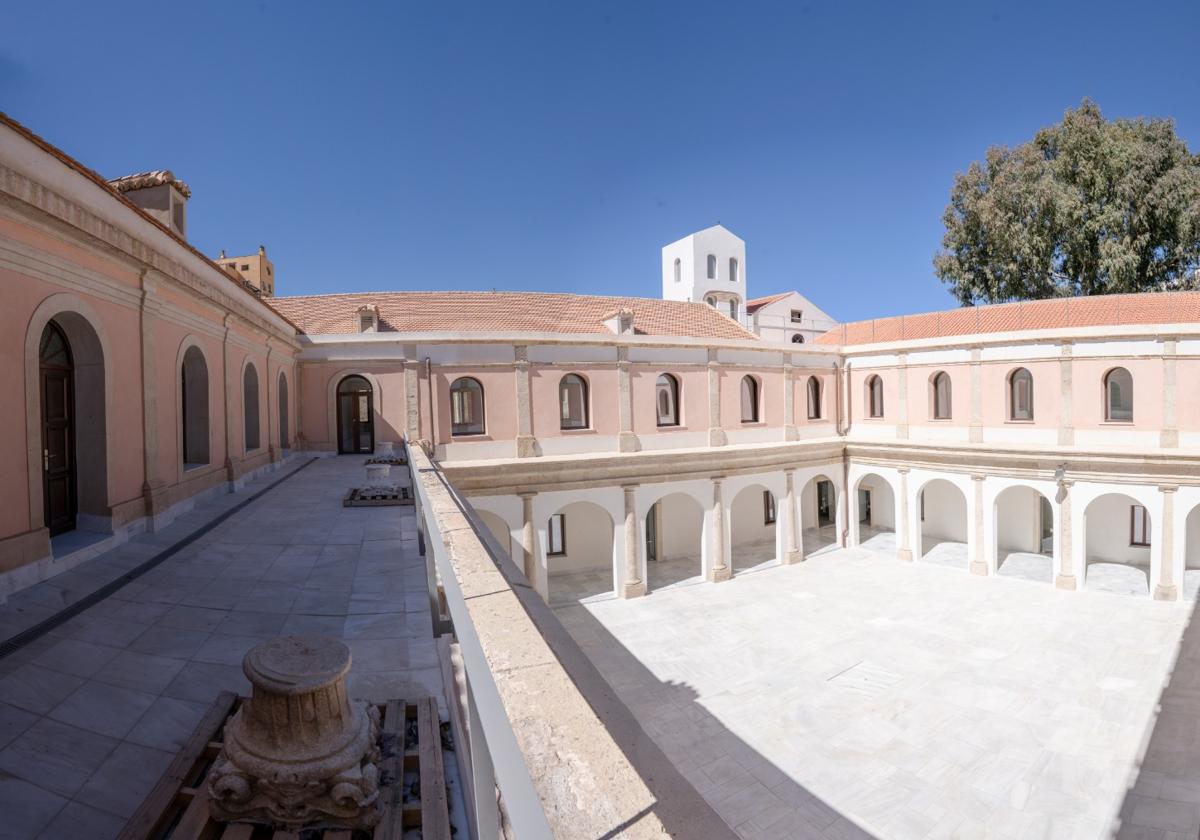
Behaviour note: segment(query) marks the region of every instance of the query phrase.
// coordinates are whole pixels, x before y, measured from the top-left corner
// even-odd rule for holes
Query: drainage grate
[[[889,671],[881,667],[865,661],[862,661],[828,679],[828,683],[869,696],[878,696],[884,694],[902,680],[902,676]]]
[[[352,489],[343,500],[343,506],[347,507],[364,506],[380,506],[411,505],[415,503],[408,487],[394,487],[386,489]]]
[[[46,619],[0,643],[0,661],[8,656],[113,594],[160,564],[250,504],[313,463],[318,458],[311,458],[303,464],[250,496],[120,577],[104,585]]]

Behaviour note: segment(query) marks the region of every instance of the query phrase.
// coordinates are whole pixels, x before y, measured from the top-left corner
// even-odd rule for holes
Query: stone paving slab
[[[362,474],[362,456],[321,458],[128,586],[0,662],[0,840],[114,838],[221,690],[249,691],[239,663],[247,650],[260,641],[280,634],[319,633],[346,639],[352,651],[351,694],[372,701],[433,694],[444,707],[441,673],[432,636],[423,559],[417,554],[415,517],[411,507],[342,508],[341,500]],[[6,638],[42,620],[122,574],[285,474],[277,471],[248,483],[241,491],[205,501],[160,532],[143,535],[53,579],[12,596],[0,609],[0,638]]]
[[[980,578],[938,563],[906,563],[862,548],[823,552],[796,566],[765,568],[724,583],[665,589],[635,600],[597,599],[556,609],[560,618],[654,740],[743,838],[1000,838],[1195,837],[1200,829],[1200,731],[1194,724],[1200,677],[1173,664],[1193,606],[1097,592],[1069,593],[1007,577]],[[1154,729],[1160,696],[1173,698],[1154,732],[1153,769],[1164,777],[1138,780],[1138,759]],[[1200,660],[1200,638],[1179,656]],[[1168,679],[1174,694],[1161,694]]]

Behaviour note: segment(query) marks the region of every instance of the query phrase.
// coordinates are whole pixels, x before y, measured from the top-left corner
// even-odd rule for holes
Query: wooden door
[[[372,389],[369,383],[361,377],[351,376],[341,382],[338,389],[337,405],[338,425],[338,452],[343,453],[372,453],[374,448],[373,431]]]
[[[76,475],[73,418],[73,371],[69,349],[64,335],[52,324],[47,326],[42,343],[40,378],[42,433],[42,458],[45,522],[52,536],[74,529],[76,524]]]

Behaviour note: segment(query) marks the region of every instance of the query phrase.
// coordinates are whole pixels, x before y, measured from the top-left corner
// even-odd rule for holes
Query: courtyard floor
[[[1065,593],[1049,585],[1008,576],[978,577],[935,563],[905,563],[871,549],[890,545],[888,534],[859,549],[824,551],[795,566],[769,565],[724,583],[668,587],[629,602],[605,596],[557,608],[557,614],[654,740],[742,837],[751,838],[1096,838],[1100,837],[1195,838],[1200,827],[1199,739],[1193,722],[1200,679],[1172,667],[1193,603],[1165,603],[1096,591]],[[1137,765],[1155,726],[1155,710],[1169,678],[1174,694],[1160,723],[1140,779]]]
[[[110,597],[0,661],[0,839],[14,840],[116,837],[220,691],[249,692],[240,661],[253,645],[277,635],[320,634],[344,639],[354,659],[348,687],[351,696],[376,701],[432,695],[444,706],[440,669],[432,636],[423,559],[418,555],[412,507],[343,508],[341,500],[362,475],[362,456],[319,459]],[[210,499],[157,533],[140,536],[62,575],[12,596],[0,609],[0,641],[40,621],[139,564],[303,463],[298,459],[235,493]]]

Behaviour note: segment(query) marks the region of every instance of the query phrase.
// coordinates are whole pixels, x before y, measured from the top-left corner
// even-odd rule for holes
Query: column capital
[[[523,500],[529,500],[533,499],[537,495],[538,495],[537,491],[523,491],[516,494]]]
[[[1160,485],[1157,489],[1162,493],[1166,494],[1175,493],[1179,489],[1178,485]]]
[[[901,466],[896,468],[898,474],[903,475],[908,475],[911,471],[911,467],[905,467]]]
[[[970,477],[972,481],[978,482],[982,482],[988,477],[984,474],[971,474]]]
[[[637,483],[632,483],[628,484],[621,484],[622,489],[626,494],[630,494],[636,491],[641,485]]]

